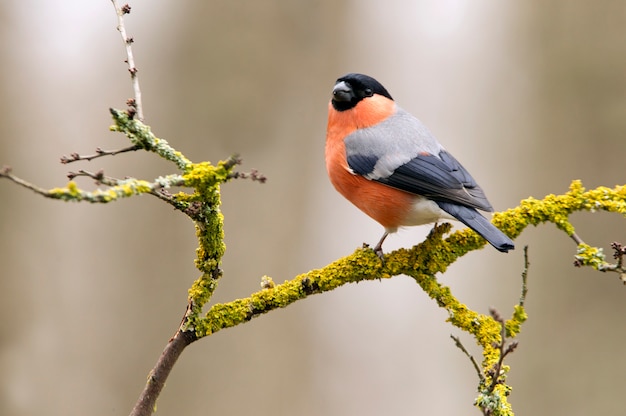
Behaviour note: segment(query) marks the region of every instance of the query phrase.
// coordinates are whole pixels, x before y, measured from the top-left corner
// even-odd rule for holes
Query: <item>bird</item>
[[[500,252],[507,252],[514,249],[514,242],[482,215],[479,211],[494,212],[484,192],[467,170],[444,148],[420,120],[398,106],[383,85],[370,76],[357,73],[349,73],[336,80],[328,107],[328,119],[325,148],[325,159],[328,176],[335,189],[355,206],[384,227],[384,233],[374,248],[375,253],[383,260],[382,245],[389,234],[395,232],[401,227],[436,223],[442,220],[457,220],[475,231]]]

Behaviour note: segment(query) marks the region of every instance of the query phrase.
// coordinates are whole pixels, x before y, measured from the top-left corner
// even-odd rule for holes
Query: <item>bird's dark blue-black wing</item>
[[[487,211],[494,211],[484,193],[466,169],[450,154],[445,151],[441,151],[438,156],[427,154],[421,154],[395,169],[391,175],[387,177],[373,179],[386,185],[412,193],[424,196],[437,201],[456,203]],[[354,154],[348,157],[348,164],[355,173],[366,176],[372,172],[377,162],[376,157]]]
[[[367,155],[356,153],[347,156],[348,165],[353,172],[359,175],[365,176],[369,174],[374,171],[375,166],[378,160],[378,157],[371,155]]]

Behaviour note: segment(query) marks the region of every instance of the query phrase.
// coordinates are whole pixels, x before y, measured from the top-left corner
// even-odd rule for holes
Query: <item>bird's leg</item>
[[[382,250],[382,245],[389,233],[386,230],[383,235],[377,244],[374,248],[374,251],[378,257],[382,260],[384,260],[384,254]]]

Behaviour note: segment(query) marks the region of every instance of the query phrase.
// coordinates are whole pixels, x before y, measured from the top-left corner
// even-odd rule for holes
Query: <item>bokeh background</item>
[[[222,188],[228,250],[223,265],[225,273],[213,301],[226,301],[258,291],[261,276],[270,275],[278,283],[352,252],[364,242],[376,243],[380,227],[335,193],[326,177],[323,156],[327,103],[335,79],[347,72],[363,72],[379,78],[401,106],[420,117],[482,184],[497,211],[515,206],[524,197],[566,192],[571,179],[581,179],[587,187],[623,185],[626,123],[626,8],[621,0],[500,2],[492,0],[395,1],[158,1],[135,0],[127,23],[139,67],[147,124],[191,159],[218,161],[237,151],[244,157],[244,169],[257,168],[270,179],[265,185],[240,180]],[[48,201],[6,181],[0,183],[0,415],[121,415],[129,413],[153,365],[184,313],[187,289],[198,274],[193,265],[195,242],[193,224],[153,197],[139,197],[105,206]],[[448,336],[458,334],[476,355],[471,339],[445,323],[445,314],[407,277],[350,285],[300,302],[194,344],[181,356],[158,403],[158,414],[358,415],[471,414],[476,384],[474,369]],[[45,187],[63,186],[67,170],[104,168],[107,175],[151,178],[172,172],[172,166],[148,154],[134,153],[65,167],[58,162],[60,155],[126,146],[125,137],[109,132],[108,106],[122,108],[132,91],[110,1],[4,0],[0,5],[0,164],[11,164],[17,175]],[[530,245],[528,319],[510,361],[511,402],[518,415],[623,413],[625,289],[614,276],[572,267],[575,244],[551,225],[527,229],[517,241],[519,249],[505,256],[488,247],[459,260],[441,279],[470,307],[486,313],[491,305],[507,316],[519,297],[524,245]],[[610,241],[626,241],[624,218],[603,213],[583,213],[572,217],[582,238],[609,251]],[[421,242],[430,227],[409,228],[388,239],[386,250]]]

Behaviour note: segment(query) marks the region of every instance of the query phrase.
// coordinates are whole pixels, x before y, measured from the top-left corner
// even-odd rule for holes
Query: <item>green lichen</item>
[[[511,319],[506,321],[506,329],[508,337],[516,337],[520,333],[522,324],[526,321],[528,317],[524,307],[518,304],[514,306],[514,311]]]
[[[483,390],[481,390],[476,400],[475,405],[483,411],[487,410],[491,416],[513,416],[512,406],[508,402],[507,398],[511,391],[510,387],[504,384],[499,384],[495,386],[493,393]]]
[[[109,109],[115,124],[110,127],[110,130],[120,132],[125,134],[132,144],[148,151],[154,152],[163,158],[174,163],[182,170],[186,169],[191,163],[182,153],[172,148],[166,140],[158,138],[152,133],[150,127],[138,120],[129,116],[129,114],[125,111],[114,109]]]
[[[219,267],[221,259],[225,252],[223,224],[224,219],[220,209],[221,204],[220,185],[230,179],[236,161],[232,158],[212,166],[209,162],[191,163],[186,166],[182,177],[184,185],[195,190],[192,194],[180,193],[174,196],[177,202],[186,206],[186,212],[195,222],[198,241],[195,264],[198,269],[202,274],[192,285],[188,292],[191,311],[187,317],[186,327],[190,330],[194,330],[197,336],[207,333],[207,326],[199,316],[203,307],[210,299],[216,288],[222,273]],[[228,320],[229,324],[240,321],[236,320]],[[226,318],[235,316],[231,313]]]
[[[602,248],[593,247],[583,243],[578,245],[577,252],[575,256],[576,261],[578,266],[589,266],[597,270],[602,270],[608,264],[605,260],[605,256]]]
[[[494,223],[508,235],[513,238],[517,237],[527,225],[537,225],[547,222],[551,222],[571,236],[575,231],[568,218],[573,212],[584,211],[595,212],[601,210],[626,215],[626,186],[618,186],[614,188],[601,187],[587,191],[579,180],[575,180],[571,184],[568,192],[562,195],[547,195],[543,200],[538,200],[532,197],[521,201],[519,206],[501,213],[494,215]]]
[[[212,334],[220,330],[246,322],[257,316],[278,308],[282,308],[308,296],[332,290],[340,286],[353,282],[378,279],[403,274],[413,277],[426,293],[436,301],[438,305],[448,311],[448,321],[455,326],[473,335],[477,343],[483,347],[483,358],[482,367],[485,374],[497,365],[500,355],[500,350],[497,346],[501,341],[502,327],[494,318],[471,310],[454,296],[449,287],[442,285],[434,275],[443,271],[466,250],[458,249],[449,239],[443,240],[443,234],[451,228],[446,224],[435,228],[424,242],[410,249],[401,249],[385,256],[385,263],[381,262],[371,249],[366,248],[356,250],[352,255],[338,260],[321,269],[314,270],[278,285],[254,293],[250,297],[213,305],[203,317],[193,323],[198,338]],[[476,401],[495,409],[493,414],[504,415],[512,408],[506,399],[511,387],[499,383],[489,395],[486,389]],[[513,316],[507,323],[509,336],[516,336],[527,317],[522,307],[516,307]],[[459,241],[471,239],[473,245],[480,246],[479,239],[466,234]],[[484,382],[486,387],[492,382],[488,376]],[[508,367],[503,365],[502,372],[507,373]],[[503,382],[505,378],[503,373],[499,379]]]
[[[118,185],[108,187],[105,189],[97,189],[94,191],[85,191],[79,188],[75,181],[70,181],[65,188],[55,188],[45,191],[44,195],[50,198],[76,202],[85,201],[93,203],[106,203],[114,201],[118,199],[146,193],[152,192],[156,185],[146,181],[131,178],[119,182]]]
[[[283,308],[297,301],[314,294],[330,291],[349,283],[368,280],[380,279],[383,266],[374,252],[369,249],[358,249],[351,255],[338,260],[321,269],[313,270],[270,288],[265,288],[245,298],[232,301],[225,304],[215,304],[207,312],[203,318],[194,321],[194,326],[198,339],[202,337],[239,324],[278,308]]]
[[[48,193],[50,198],[63,200],[66,201],[79,201],[83,199],[82,196],[83,192],[79,189],[77,185],[74,181],[69,181],[65,188],[54,188],[49,190]]]

